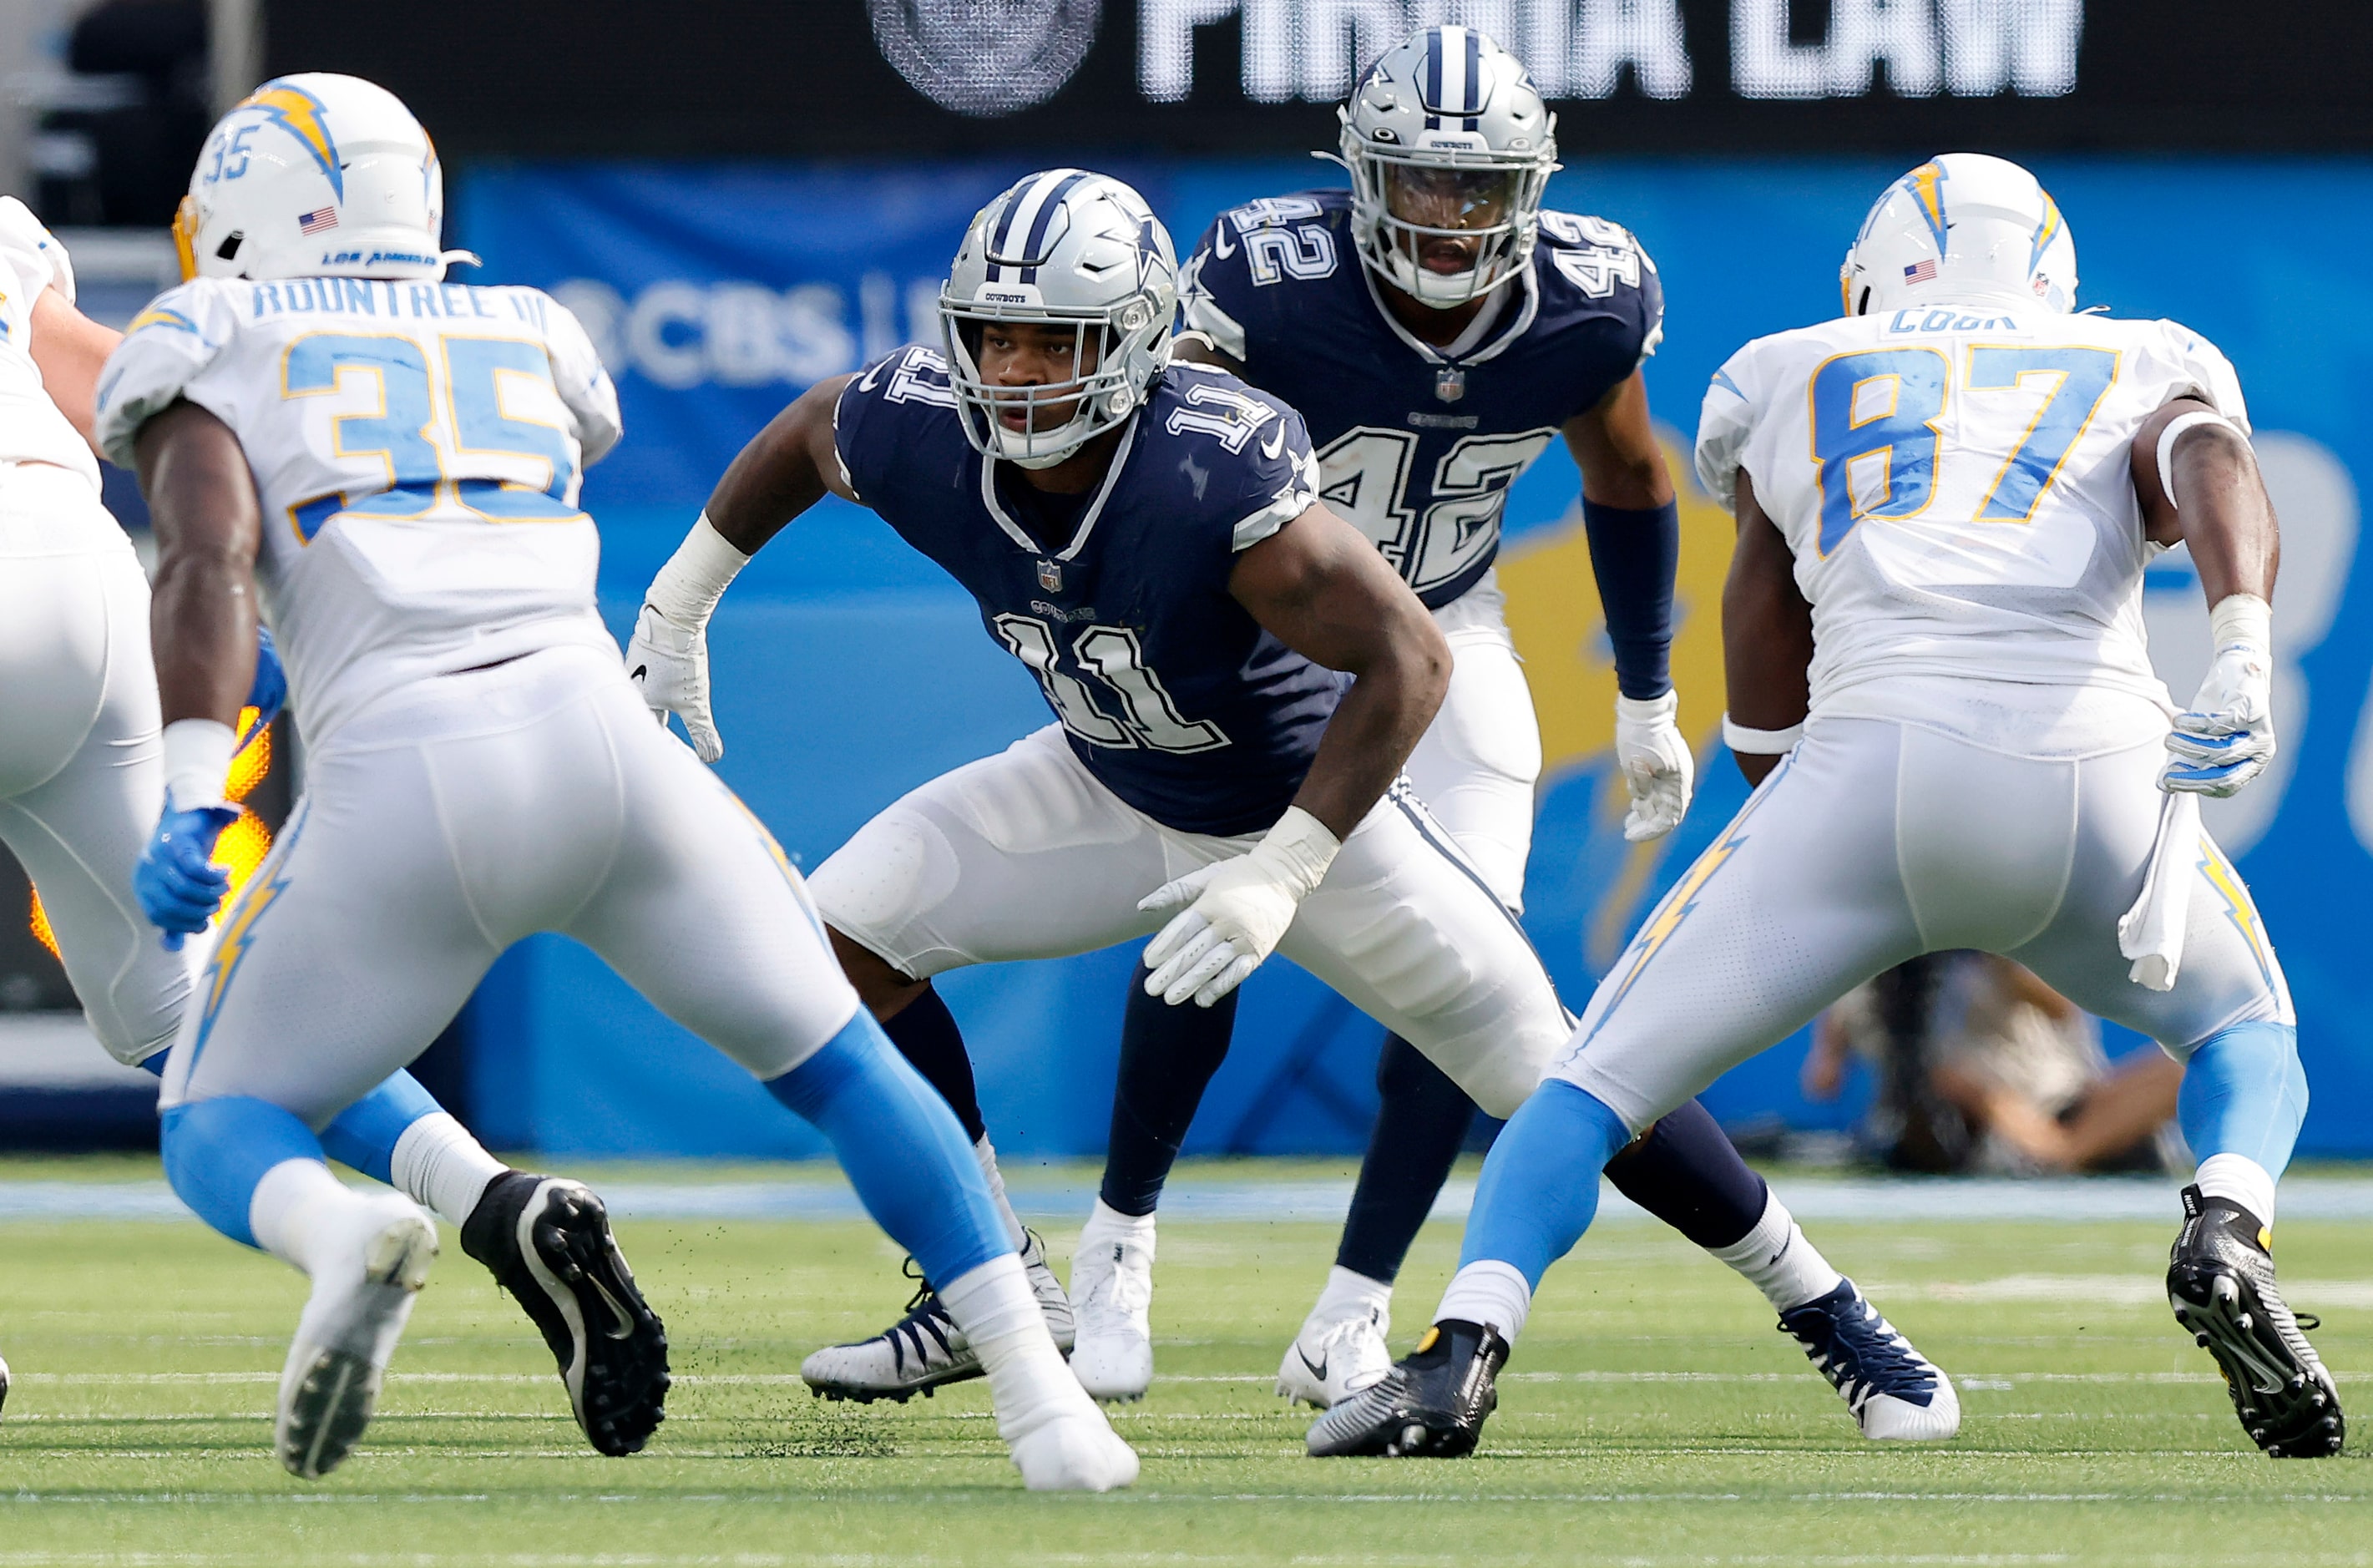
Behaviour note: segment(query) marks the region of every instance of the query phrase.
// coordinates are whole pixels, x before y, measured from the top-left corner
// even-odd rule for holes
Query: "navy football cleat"
[[[1957,1434],[1960,1415],[1957,1392],[1944,1373],[1925,1358],[1865,1300],[1851,1280],[1843,1280],[1831,1293],[1782,1314],[1777,1327],[1796,1340],[1812,1364],[1835,1387],[1866,1437],[1877,1440],[1941,1440]]]
[[[2268,1233],[2253,1214],[2228,1199],[2204,1197],[2196,1186],[2183,1189],[2185,1221],[2171,1251],[2166,1286],[2175,1317],[2217,1362],[2244,1431],[2259,1447],[2273,1457],[2316,1457],[2338,1455],[2344,1445],[2344,1421],[2335,1384],[2276,1287]],[[2305,1327],[2320,1326],[2310,1316]]]
[[[611,1230],[603,1203],[590,1189],[575,1181],[509,1171],[490,1184],[461,1232],[463,1250],[488,1269],[536,1325],[554,1354],[578,1422],[595,1449],[613,1457],[640,1451],[662,1421],[671,1379],[664,1327],[642,1296]]]
[[[1511,1353],[1508,1342],[1491,1328],[1456,1319],[1432,1325],[1415,1351],[1381,1379],[1327,1410],[1310,1429],[1305,1444],[1311,1457],[1464,1457],[1475,1451],[1484,1421],[1496,1410],[1495,1378]]]

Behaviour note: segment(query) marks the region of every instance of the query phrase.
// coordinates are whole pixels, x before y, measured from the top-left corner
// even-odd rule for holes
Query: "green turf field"
[[[672,1334],[678,1381],[669,1421],[649,1453],[619,1462],[583,1450],[539,1340],[450,1237],[365,1446],[325,1483],[295,1482],[268,1454],[272,1388],[302,1293],[297,1275],[190,1223],[83,1223],[0,1224],[0,1348],[18,1375],[0,1429],[0,1564],[766,1564],[1348,1562],[2331,1564],[2373,1562],[2373,1468],[2362,1457],[2275,1464],[2247,1448],[2205,1357],[2177,1331],[2156,1291],[2170,1225],[1819,1225],[1818,1239],[1959,1383],[1968,1419],[1957,1443],[1923,1450],[1872,1448],[1747,1289],[1679,1240],[1641,1223],[1606,1226],[1548,1281],[1479,1457],[1466,1462],[1311,1461],[1268,1377],[1328,1259],[1331,1230],[1309,1223],[1166,1224],[1157,1275],[1155,1390],[1116,1422],[1147,1461],[1137,1490],[1113,1498],[1031,1498],[1005,1462],[977,1383],[902,1410],[815,1404],[795,1377],[805,1350],[878,1328],[905,1301],[895,1250],[862,1225],[792,1223],[626,1223],[621,1236]],[[2363,1225],[2288,1223],[2278,1253],[2297,1305],[2325,1313],[2320,1342],[2359,1410],[2358,1450],[2373,1441],[2373,1257]],[[1405,1277],[1397,1348],[1414,1338],[1454,1260],[1455,1230],[1433,1225]]]

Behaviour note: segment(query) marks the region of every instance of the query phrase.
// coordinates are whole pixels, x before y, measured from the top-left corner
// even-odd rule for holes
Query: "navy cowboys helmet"
[[[1340,111],[1339,157],[1352,176],[1352,234],[1363,263],[1385,280],[1430,307],[1447,308],[1484,296],[1519,275],[1534,252],[1545,185],[1556,164],[1555,121],[1521,64],[1483,32],[1446,24],[1420,31],[1381,56]],[[1428,259],[1464,261],[1455,270],[1434,270]]]
[[[982,209],[968,228],[940,298],[952,378],[965,434],[979,451],[1031,468],[1051,467],[1135,413],[1170,357],[1178,268],[1171,238],[1139,193],[1116,179],[1074,169],[1057,169],[1022,179]],[[993,326],[1026,323],[1071,331],[1071,378],[1035,385],[1003,385],[985,379],[979,361],[982,338]]]

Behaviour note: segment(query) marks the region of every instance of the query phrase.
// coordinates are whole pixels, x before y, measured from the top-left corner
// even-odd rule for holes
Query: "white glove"
[[[1272,830],[1250,852],[1211,864],[1167,883],[1140,902],[1139,909],[1155,914],[1178,910],[1147,946],[1142,959],[1151,973],[1144,989],[1175,1007],[1190,998],[1207,1009],[1239,985],[1271,954],[1292,921],[1301,901],[1319,884],[1341,845],[1333,833],[1308,812],[1290,806]]]
[[[706,629],[725,588],[751,557],[722,538],[704,511],[677,550],[654,579],[647,592],[626,655],[627,673],[663,727],[670,713],[680,716],[697,756],[705,763],[717,763],[725,750],[712,718]]]
[[[1631,802],[1625,822],[1624,836],[1628,842],[1641,842],[1665,836],[1680,823],[1691,800],[1694,776],[1693,755],[1677,724],[1677,695],[1670,691],[1656,698],[1641,700],[1617,696],[1616,757]]]
[[[2215,660],[2190,708],[2177,716],[2165,743],[2171,755],[2158,775],[2162,790],[2230,798],[2263,771],[2277,749],[2271,716],[2271,610],[2265,600],[2238,593],[2222,600],[2210,614]]]
[[[705,763],[717,763],[725,750],[712,717],[705,627],[690,631],[675,624],[648,603],[641,609],[626,657],[628,674],[663,727],[671,712],[680,716],[697,756]]]

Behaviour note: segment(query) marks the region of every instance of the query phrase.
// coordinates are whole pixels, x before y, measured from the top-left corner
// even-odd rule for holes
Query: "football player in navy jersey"
[[[1448,683],[1453,656],[1432,615],[1361,533],[1317,499],[1318,468],[1299,415],[1221,369],[1172,363],[1176,269],[1169,238],[1135,191],[1103,176],[1062,169],[1025,179],[988,205],[968,228],[941,299],[948,352],[912,348],[810,390],[746,446],[647,597],[628,658],[654,708],[681,714],[704,756],[722,755],[708,710],[704,627],[719,594],[748,555],[829,490],[869,506],[975,595],[987,631],[1036,675],[1056,721],[1003,751],[918,788],[878,815],[820,867],[809,883],[847,971],[895,1042],[955,1106],[1002,1197],[960,1033],[930,978],[970,963],[1070,954],[1149,935],[1150,982],[1169,1004],[1218,1002],[1273,951],[1282,951],[1425,1054],[1485,1108],[1505,1115],[1529,1093],[1570,1026],[1549,978],[1512,918],[1398,778]],[[802,1371],[824,1393],[896,1399],[976,1373],[976,1360],[927,1283],[908,1317],[874,1340],[817,1352]],[[1063,1293],[1007,1207],[1008,1223],[1058,1332],[1070,1328]]]
[[[1663,298],[1654,265],[1626,229],[1599,218],[1540,209],[1555,155],[1554,122],[1516,60],[1475,29],[1447,25],[1421,30],[1380,59],[1340,114],[1350,185],[1261,200],[1219,216],[1182,272],[1182,358],[1221,366],[1293,405],[1307,423],[1321,468],[1320,497],[1362,531],[1432,612],[1455,660],[1444,704],[1407,763],[1409,782],[1503,906],[1519,912],[1542,752],[1531,696],[1506,627],[1493,568],[1508,486],[1562,436],[1582,473],[1582,507],[1618,675],[1617,758],[1632,800],[1625,835],[1635,842],[1669,832],[1688,807],[1692,771],[1666,664],[1678,529],[1674,488],[1651,424],[1641,368],[1663,334]],[[1473,1117],[1473,1102],[1404,1039],[1388,1036],[1378,1061],[1381,1106],[1333,1270],[1279,1372],[1278,1393],[1326,1408],[1385,1375],[1390,1284],[1455,1161]],[[1170,1009],[1132,987],[1097,1223],[1134,1237],[1115,1262],[1105,1248],[1087,1289],[1074,1272],[1075,1366],[1092,1387],[1150,1363],[1146,1322],[1106,1307],[1150,1295],[1150,1282],[1096,1291],[1103,1275],[1150,1271],[1154,1204],[1204,1088],[1228,1047],[1233,1001],[1207,1010]],[[1621,1191],[1760,1284],[1783,1317],[1833,1292],[1841,1280],[1695,1101],[1663,1120],[1607,1171]],[[1838,1327],[1825,1320],[1798,1336],[1818,1358]]]

